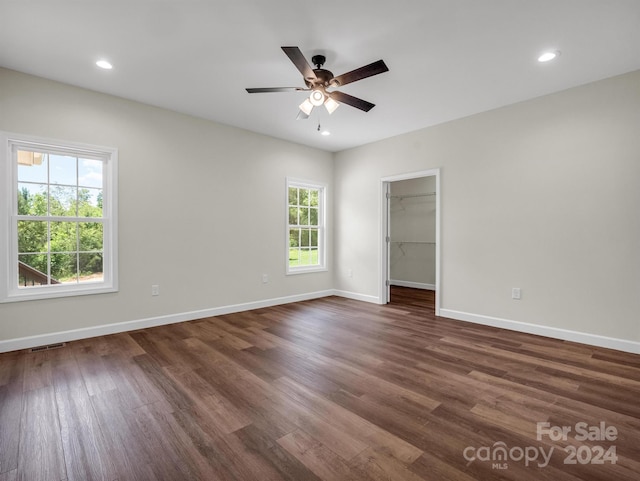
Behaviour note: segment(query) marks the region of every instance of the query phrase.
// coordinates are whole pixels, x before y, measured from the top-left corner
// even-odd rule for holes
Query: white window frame
[[[92,145],[5,132],[0,132],[0,173],[3,180],[0,201],[0,302],[13,302],[113,292],[118,291],[117,220],[117,174],[118,152],[116,148]],[[103,225],[103,280],[98,282],[71,284],[53,284],[23,288],[18,288],[18,238],[17,227],[18,165],[13,153],[14,147],[46,153],[65,154],[99,160],[103,162],[103,212],[100,221]]]
[[[286,177],[285,202],[285,224],[286,228],[285,235],[285,255],[286,275],[291,275],[327,271],[326,221],[327,184]],[[289,188],[291,187],[314,189],[319,191],[318,224],[318,265],[306,266],[289,266],[289,231],[290,227],[289,220]]]

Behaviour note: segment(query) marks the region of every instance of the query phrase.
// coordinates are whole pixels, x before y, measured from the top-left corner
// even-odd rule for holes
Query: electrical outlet
[[[516,287],[512,288],[512,299],[516,300],[520,300],[521,298],[521,289]]]
[[[267,283],[269,282],[269,278],[268,274],[262,274],[262,283]]]
[[[154,296],[159,296],[160,294],[160,292],[159,285],[152,285],[151,288],[151,295]]]

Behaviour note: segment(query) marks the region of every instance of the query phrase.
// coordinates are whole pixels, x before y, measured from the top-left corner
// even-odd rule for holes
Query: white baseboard
[[[380,304],[380,297],[332,289],[327,290],[226,306],[116,323],[0,341],[0,353],[25,349],[45,345],[76,340],[158,326],[244,311],[326,297],[333,295],[370,303]],[[640,354],[640,342],[631,341],[592,334],[480,315],[447,309],[440,309],[439,315],[443,317],[564,340],[613,349],[631,353]]]
[[[419,289],[436,291],[436,288],[435,284],[422,283],[410,281],[394,280],[389,280],[390,284],[393,286],[405,287]]]
[[[367,295],[348,291],[338,290],[334,290],[333,295],[350,299],[371,303],[380,304],[380,298],[376,296]]]
[[[181,322],[244,311],[308,300],[335,295],[339,295],[333,290],[328,290],[283,297],[194,311],[173,314],[137,320],[121,322],[90,327],[0,341],[0,353],[25,349],[40,346],[94,337]]]
[[[640,354],[640,342],[632,341],[558,328],[510,320],[440,308],[440,316],[453,319],[500,328],[558,339],[617,350],[636,354]]]

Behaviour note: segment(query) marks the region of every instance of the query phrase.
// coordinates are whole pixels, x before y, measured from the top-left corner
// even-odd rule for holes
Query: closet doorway
[[[428,306],[435,306],[435,314],[439,315],[440,281],[440,194],[439,169],[382,178],[382,246],[383,246],[381,299],[382,303],[397,302]]]

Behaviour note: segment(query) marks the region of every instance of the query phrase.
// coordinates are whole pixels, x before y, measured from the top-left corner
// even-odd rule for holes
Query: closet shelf
[[[407,194],[403,194],[395,195],[387,194],[387,198],[392,199],[399,199],[401,200],[407,198],[425,197],[434,196],[436,195],[436,192],[429,192],[425,193]]]
[[[391,243],[398,244],[422,244],[433,245],[437,244],[435,242],[417,241],[391,241]]]
[[[403,246],[408,245],[406,244],[419,245],[434,245],[435,247],[436,243],[435,242],[417,241],[391,241],[392,244],[396,244],[404,257],[406,254],[405,249],[404,251]]]

